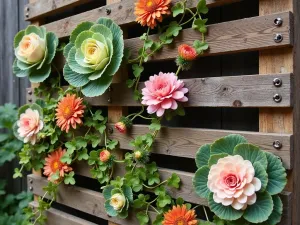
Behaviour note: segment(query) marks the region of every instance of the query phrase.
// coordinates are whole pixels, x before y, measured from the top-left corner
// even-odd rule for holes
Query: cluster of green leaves
[[[26,218],[26,216],[23,211],[24,208],[28,205],[31,200],[32,202],[32,194],[28,192],[22,192],[16,195],[10,194],[6,194],[5,188],[6,184],[6,181],[2,180],[0,180],[0,203],[1,201],[0,208],[0,224],[19,225],[23,225]]]
[[[42,82],[48,78],[51,72],[51,64],[54,58],[59,41],[57,37],[54,33],[50,32],[46,32],[45,27],[38,27],[33,25],[29,25],[26,29],[21,31],[17,33],[14,39],[14,46],[16,54],[15,53],[16,58],[13,64],[13,71],[16,76],[20,77],[24,77],[28,76],[31,82],[36,83]],[[25,35],[29,35],[29,34],[33,33],[39,36],[39,38],[45,42],[45,50],[44,57],[39,61],[35,63],[30,63],[23,57],[17,54],[19,47],[20,42]]]
[[[208,199],[210,210],[214,212],[219,219],[224,220],[223,224],[227,224],[231,221],[230,225],[235,224],[260,223],[274,225],[280,222],[282,213],[283,207],[280,197],[278,195],[284,188],[287,182],[285,169],[280,159],[273,154],[268,152],[265,152],[255,145],[249,144],[243,136],[237,135],[230,135],[217,140],[212,144],[203,145],[196,154],[196,162],[198,169],[193,180],[193,184],[195,188],[195,192],[202,197]],[[225,206],[220,203],[216,203],[213,199],[213,194],[207,186],[208,176],[211,166],[217,163],[220,158],[223,158],[230,155],[239,155],[245,160],[249,160],[252,164],[255,170],[255,175],[261,182],[262,186],[259,192],[256,193],[257,199],[253,205],[249,205],[245,210],[237,210],[230,206]]]
[[[22,148],[23,144],[23,143],[16,138],[15,137],[13,133],[13,129],[12,129],[14,124],[17,120],[17,117],[18,113],[15,105],[11,104],[5,104],[4,106],[0,106],[0,129],[2,129],[2,131],[0,134],[0,166],[4,165],[3,164],[12,160],[15,158],[17,152]]]

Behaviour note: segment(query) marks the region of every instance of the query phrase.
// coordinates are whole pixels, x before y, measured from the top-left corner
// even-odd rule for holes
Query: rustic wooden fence
[[[22,105],[26,103],[26,95],[24,94],[26,90],[30,85],[29,81],[26,79],[20,79],[13,75],[12,70],[12,64],[14,60],[13,42],[15,34],[20,30],[25,28],[28,23],[24,21],[24,7],[28,2],[27,0],[9,1],[0,1],[0,14],[1,18],[0,27],[0,52],[1,56],[0,61],[0,105],[7,103],[13,103],[18,106]],[[4,179],[7,180],[7,191],[10,192],[17,193],[25,189],[26,189],[26,183],[27,183],[25,179],[21,180],[13,180],[12,177],[14,168],[18,167],[17,161],[12,161],[14,162],[7,163],[0,168],[0,179]]]
[[[198,59],[191,71],[180,74],[190,90],[186,117],[177,119],[171,123],[165,123],[166,127],[161,130],[154,147],[153,157],[161,168],[160,173],[162,177],[168,177],[175,169],[182,181],[182,186],[178,191],[170,190],[170,194],[175,198],[181,196],[188,202],[207,205],[207,201],[195,195],[192,184],[192,178],[195,171],[194,157],[199,146],[231,133],[238,133],[243,135],[252,143],[260,146],[265,150],[280,156],[288,173],[289,181],[285,191],[281,195],[284,205],[284,212],[281,225],[300,225],[300,181],[299,177],[300,161],[300,126],[300,97],[298,93],[300,86],[300,52],[299,48],[300,38],[300,3],[296,0],[207,0],[210,24],[207,39],[210,49],[202,58]],[[140,33],[140,27],[134,24],[134,0],[108,1],[76,0],[32,0],[25,8],[25,19],[33,23],[46,26],[47,30],[56,33],[61,40],[66,40],[72,30],[82,21],[94,21],[101,16],[111,18],[121,26],[125,34],[125,46],[131,49],[136,54],[141,42],[136,38]],[[77,164],[76,173],[80,176],[76,187],[61,186],[54,209],[48,211],[48,225],[86,224],[113,224],[138,224],[134,216],[124,220],[109,217],[105,212],[102,195],[98,186],[91,178],[87,164]],[[132,100],[132,93],[126,88],[127,68],[123,67],[115,77],[111,90],[100,97],[86,99],[95,107],[101,107],[107,110],[110,123],[116,122],[119,117],[135,110],[138,104]],[[191,44],[192,40],[197,39],[197,33],[191,29],[186,29],[176,40],[174,45],[168,48],[147,63],[145,73],[151,75],[159,69],[166,72],[174,70],[174,59],[177,55],[175,47],[182,43]],[[128,143],[133,137],[146,131],[146,125],[136,123],[128,136],[115,132],[111,123],[110,136],[120,140],[120,158],[125,150],[132,150]],[[28,188],[36,195],[43,195],[42,187],[47,183],[46,179],[37,174],[28,175]],[[63,55],[57,55],[56,60],[61,70],[64,60]],[[194,9],[198,0],[189,0],[187,5]],[[30,90],[26,95],[29,102],[35,101]],[[33,201],[32,206],[37,206]]]

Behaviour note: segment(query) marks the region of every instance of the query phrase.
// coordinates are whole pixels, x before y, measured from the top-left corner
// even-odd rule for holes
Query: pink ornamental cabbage
[[[244,159],[238,155],[233,156],[229,156],[222,158],[218,160],[217,164],[212,165],[208,177],[208,181],[207,185],[211,192],[213,192],[213,198],[216,203],[220,203],[225,206],[231,205],[234,209],[239,210],[245,210],[248,205],[253,205],[256,201],[256,192],[261,189],[261,182],[258,178],[254,177],[255,173],[254,167],[250,161]]]
[[[36,143],[37,137],[38,132],[43,129],[43,122],[40,118],[39,112],[37,110],[33,110],[29,108],[26,111],[20,115],[20,119],[17,122],[18,129],[17,131],[20,137],[23,138],[24,143],[28,143],[29,142],[33,145]]]
[[[142,90],[143,97],[142,98],[142,104],[147,105],[147,112],[150,114],[156,113],[159,118],[164,115],[165,110],[169,109],[176,110],[178,106],[177,102],[187,102],[188,98],[184,95],[188,92],[188,88],[184,88],[184,82],[180,80],[179,81],[177,76],[173,73],[164,73],[160,72],[159,75],[150,76],[150,80],[145,82],[145,86]]]

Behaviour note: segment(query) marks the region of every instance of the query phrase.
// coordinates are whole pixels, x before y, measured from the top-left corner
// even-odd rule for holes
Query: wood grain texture
[[[118,224],[123,225],[132,225],[139,224],[136,219],[133,213],[125,220],[119,219],[112,217],[108,217],[105,211],[104,206],[104,199],[101,193],[97,192],[74,186],[60,185],[59,190],[56,201],[61,204],[66,205],[73,208],[81,211],[101,218],[106,219]],[[289,223],[290,219],[285,217],[290,214],[289,213],[291,205],[291,194],[287,192],[280,194],[284,204],[282,223],[281,221],[280,225],[292,225]],[[33,188],[33,193],[39,195],[43,195],[44,193],[41,187],[46,186],[48,181],[44,178],[37,176],[33,175],[29,175],[27,179],[32,179],[33,182],[30,184]],[[182,180],[182,185],[185,185],[184,191],[186,191],[188,187],[192,187],[192,173],[182,173],[177,171],[175,172],[179,174]],[[195,195],[193,189],[189,189],[190,193],[186,192],[179,195],[185,199],[187,198],[191,198],[192,202],[199,202],[199,197]],[[176,171],[164,169],[159,173],[165,174],[161,176],[167,176]],[[178,194],[175,192],[170,192],[171,196]],[[202,200],[201,204],[205,204],[207,200]]]
[[[93,0],[39,0],[32,3],[27,4],[24,9],[24,13],[25,15],[24,19],[28,21],[30,21],[34,20],[54,14],[80,5],[86,4],[92,1]]]
[[[265,16],[248,18],[244,19],[210,25],[208,29],[209,31],[206,38],[210,48],[205,52],[204,56],[208,56],[241,52],[247,52],[256,50],[280,48],[285,47],[292,46],[293,43],[292,38],[292,14],[288,12],[282,13]],[[201,39],[200,33],[191,28],[189,29],[185,29],[175,40],[173,44],[165,46],[164,48],[149,59],[149,61],[162,60],[172,60],[176,58],[178,54],[177,49],[179,45],[183,43],[193,45],[194,40]],[[129,48],[132,54],[132,58],[136,57],[139,49],[142,45],[142,41],[138,38],[134,38],[125,40],[125,48]],[[57,55],[58,68],[63,69],[65,59],[62,54]],[[273,39],[276,33],[281,33],[283,36],[283,41],[279,43],[275,43]],[[282,26],[278,27],[274,26],[274,18],[281,17],[284,21]],[[57,26],[54,27],[47,30],[57,32]],[[151,39],[157,39],[158,35],[151,35]]]
[[[46,211],[47,220],[45,224],[46,225],[71,225],[69,224],[76,225],[96,225],[96,224],[85,220],[80,218],[58,210],[51,208],[50,209]],[[33,208],[37,208],[39,203],[34,201],[29,204],[29,206]]]
[[[108,6],[105,6],[79,14],[57,21],[50,23],[46,25],[47,30],[55,32],[58,37],[60,38],[64,37],[69,36],[73,29],[80,23],[86,21],[90,21],[94,22],[100,17],[106,17],[110,18],[120,25],[126,25],[135,22],[134,7],[134,0],[123,0],[121,3],[116,1],[112,4]],[[240,0],[207,0],[208,7],[213,7],[221,5],[239,1]],[[188,0],[188,8],[195,8],[198,2],[197,0]],[[107,16],[106,9],[110,9],[111,13]],[[173,4],[181,0],[172,0]]]
[[[212,143],[217,139],[230,134],[239,134],[244,136],[249,142],[261,147],[265,151],[271,152],[278,156],[282,159],[285,168],[291,169],[293,164],[292,157],[293,149],[292,145],[293,143],[293,139],[292,135],[288,134],[265,133],[238,131],[215,130],[209,129],[187,128],[171,128],[163,127],[157,137],[153,147],[153,153],[188,158],[195,158],[196,151],[204,144]],[[132,146],[128,143],[137,136],[148,132],[149,130],[147,125],[134,125],[130,131],[125,135],[119,133],[114,127],[111,123],[109,127],[113,129],[113,133],[108,137],[119,140],[120,148],[125,149],[132,150]],[[273,142],[278,139],[282,144],[282,149],[276,150],[273,146]]]

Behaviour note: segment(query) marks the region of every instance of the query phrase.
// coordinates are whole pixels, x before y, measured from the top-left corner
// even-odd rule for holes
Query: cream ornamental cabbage
[[[45,31],[47,30],[43,27],[39,27],[31,25],[24,30],[22,30],[18,33],[16,35],[14,39],[14,44],[15,54],[16,58],[13,64],[13,73],[18,77],[24,77],[28,76],[30,81],[34,83],[42,82],[48,78],[51,72],[51,64],[56,53],[56,50],[59,42],[57,37],[54,33]]]
[[[64,79],[69,82],[69,84],[75,87],[82,87],[82,92],[85,96],[92,97],[102,95],[107,89],[111,83],[114,75],[120,67],[122,61],[124,49],[123,33],[120,27],[110,19],[106,18],[100,18],[96,23],[88,22],[84,22],[78,25],[71,34],[69,43],[64,50],[64,55],[66,59],[66,63],[64,69]]]
[[[126,200],[123,194],[118,193],[113,195],[112,196],[110,200],[110,204],[114,209],[114,210],[118,211],[122,209],[124,206],[126,202]]]

